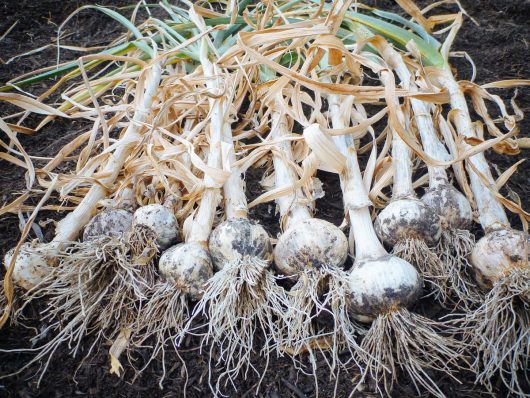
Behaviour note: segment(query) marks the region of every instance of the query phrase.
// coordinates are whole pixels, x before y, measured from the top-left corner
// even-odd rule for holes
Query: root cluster
[[[450,376],[457,382],[456,374],[461,367],[461,343],[450,337],[445,337],[440,333],[441,325],[437,322],[403,309],[376,317],[362,341],[361,348],[365,351],[361,356],[364,365],[363,380],[368,376],[376,380],[378,393],[382,395],[390,395],[401,374],[405,373],[408,379],[412,381],[418,392],[423,388],[434,396],[439,397],[445,396],[438,386],[433,371],[440,372]]]
[[[49,332],[56,333],[50,341],[38,347],[28,350],[36,353],[33,359],[21,369],[17,373],[27,368],[38,361],[44,360],[45,364],[40,370],[39,383],[55,352],[61,345],[66,344],[70,349],[71,354],[75,357],[80,349],[85,337],[90,335],[94,338],[91,346],[84,358],[89,357],[93,348],[98,346],[103,341],[114,341],[123,329],[127,329],[134,320],[138,311],[138,305],[147,298],[147,294],[154,282],[155,274],[151,266],[137,266],[129,262],[129,248],[119,240],[105,237],[89,243],[75,243],[58,257],[59,262],[41,284],[27,293],[25,305],[38,298],[45,298],[49,304],[42,314],[41,321],[46,323],[47,327],[34,338],[35,341],[45,340]]]
[[[486,295],[481,305],[475,310],[465,315],[462,327],[465,331],[465,337],[476,354],[472,365],[477,375],[477,382],[487,387],[489,391],[494,391],[492,380],[498,374],[511,393],[517,396],[527,396],[529,383],[528,369],[530,369],[530,269],[514,269],[502,279],[496,282],[493,287]]]

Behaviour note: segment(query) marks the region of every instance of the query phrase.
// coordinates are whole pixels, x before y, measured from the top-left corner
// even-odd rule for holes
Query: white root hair
[[[282,340],[282,349],[296,355],[307,352],[313,368],[313,374],[316,378],[316,348],[322,353],[333,375],[341,368],[356,358],[355,353],[361,349],[355,340],[359,335],[364,333],[365,329],[358,325],[348,314],[345,297],[348,284],[347,273],[341,270],[327,267],[316,270],[312,269],[299,273],[299,279],[289,292],[288,299],[288,307],[284,317],[286,324],[286,334]],[[331,318],[331,328],[318,325],[317,319],[320,315],[323,318]],[[350,353],[344,363],[338,355],[345,351]]]
[[[209,320],[208,329],[202,343],[210,342],[219,349],[219,356],[218,363],[223,362],[225,370],[218,379],[218,389],[220,381],[225,378],[231,382],[243,371],[246,376],[249,369],[254,370],[258,376],[263,377],[267,369],[270,353],[274,344],[280,340],[285,323],[280,320],[287,302],[285,290],[277,283],[277,279],[270,270],[270,261],[247,255],[241,257],[236,261],[224,264],[222,269],[213,276],[208,282],[203,296],[195,308],[194,314],[205,313]],[[260,372],[251,362],[251,355],[253,351],[254,342],[259,330],[263,331],[265,340],[260,353],[265,360],[265,368]]]
[[[148,298],[143,306],[139,309],[137,317],[131,325],[131,343],[133,347],[143,347],[147,342],[150,346],[151,354],[143,367],[136,372],[136,376],[139,376],[149,365],[153,360],[161,356],[162,373],[159,380],[159,387],[163,389],[163,384],[166,374],[166,363],[165,359],[166,349],[166,345],[170,343],[181,362],[187,375],[187,369],[185,363],[178,353],[177,344],[179,337],[185,329],[185,324],[190,318],[191,312],[186,295],[170,282],[159,282],[152,287],[148,293]]]
[[[458,382],[454,374],[461,366],[459,361],[462,357],[462,353],[458,349],[462,344],[451,337],[444,337],[439,332],[441,324],[402,308],[378,316],[372,323],[361,344],[360,359],[366,365],[360,382],[364,382],[368,376],[375,380],[377,392],[383,396],[390,396],[393,388],[399,378],[400,370],[412,381],[418,393],[422,387],[434,397],[446,397],[431,376],[430,371],[440,372],[448,375]]]
[[[444,229],[435,250],[438,254],[448,273],[448,277],[447,284],[441,287],[446,289],[437,299],[441,300],[444,296],[457,307],[467,310],[471,309],[481,301],[481,295],[473,279],[471,266],[468,259],[475,244],[475,238],[468,230],[454,229]]]
[[[465,337],[476,354],[472,367],[477,375],[476,382],[485,386],[489,391],[493,391],[492,381],[497,373],[509,391],[516,396],[523,397],[528,397],[529,376],[527,371],[530,367],[530,269],[513,268],[505,277],[495,282],[492,289],[487,293],[481,306],[473,312],[468,313],[463,317],[461,326],[465,332]]]
[[[89,357],[93,349],[103,339],[112,340],[119,335],[120,331],[131,323],[136,315],[138,303],[146,299],[146,293],[154,283],[155,273],[151,264],[143,266],[132,265],[128,259],[129,247],[121,241],[114,238],[104,237],[88,242],[72,242],[66,250],[58,254],[55,252],[59,262],[38,286],[26,293],[24,306],[33,300],[42,298],[47,299],[48,305],[41,320],[46,320],[50,325],[32,340],[36,341],[45,340],[49,332],[58,332],[51,340],[37,348],[14,350],[18,352],[36,352],[35,357],[13,374],[18,374],[37,362],[44,359],[44,365],[40,368],[39,385],[56,350],[65,342],[69,346],[71,355],[75,357],[85,336],[93,335],[95,340],[81,362]]]
[[[429,285],[437,299],[442,302],[447,301],[447,285],[449,277],[448,272],[441,258],[432,250],[424,240],[420,239],[410,238],[401,241],[394,245],[393,254],[412,264],[417,268],[425,282]]]
[[[157,239],[156,232],[150,228],[143,225],[135,225],[126,236],[126,240],[131,250],[131,262],[137,264],[148,264],[158,252],[158,247],[156,241]]]

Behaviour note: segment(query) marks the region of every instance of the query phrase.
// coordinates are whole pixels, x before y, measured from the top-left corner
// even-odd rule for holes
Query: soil
[[[107,347],[102,347],[80,366],[80,359],[70,357],[67,347],[61,347],[55,354],[39,386],[35,374],[40,370],[36,365],[16,376],[0,379],[0,397],[60,397],[77,395],[95,397],[112,396],[129,397],[210,396],[207,354],[200,352],[197,339],[189,339],[180,353],[186,366],[168,349],[166,360],[168,367],[162,390],[159,386],[161,362],[152,363],[133,383],[133,369],[127,365],[121,377],[108,374]],[[470,55],[477,65],[477,82],[530,77],[529,53],[530,27],[527,17],[530,13],[530,0],[485,0],[481,1],[461,0],[462,5],[480,26],[467,19],[453,47]],[[52,48],[7,62],[12,57],[36,48],[53,43],[58,26],[75,8],[95,2],[86,0],[69,1],[53,0],[0,0],[0,36],[16,22],[15,26],[0,42],[0,83],[37,68],[53,65],[56,60],[56,49]],[[260,378],[250,371],[246,380],[238,379],[236,385],[228,385],[224,390],[227,396],[311,397],[316,395],[315,378],[299,371],[291,358],[272,359],[257,393]],[[69,36],[61,42],[83,46],[103,45],[120,30],[110,19],[95,12],[83,11],[69,23],[65,31]],[[85,127],[81,123],[56,120],[35,136],[22,136],[21,141],[30,154],[37,156],[49,156]],[[24,326],[7,326],[0,330],[0,350],[32,346],[30,340],[42,325],[39,321],[39,304],[29,308]],[[326,195],[317,202],[317,216],[339,225],[342,220],[342,200],[337,177],[327,173],[320,173]],[[325,364],[319,363],[317,376],[319,397],[347,396],[351,393],[355,374],[343,374],[337,379],[328,377]],[[0,202],[5,203],[24,188],[24,170],[0,160]],[[484,392],[474,384],[471,374],[457,374],[463,384],[458,384],[448,377],[437,377],[438,386],[450,397],[483,396]],[[3,215],[0,221],[0,254],[14,246],[20,235],[18,215]],[[530,200],[530,169],[523,164],[507,185],[521,198],[524,208],[528,209]],[[0,375],[6,375],[17,370],[26,363],[32,354],[0,352]],[[274,237],[280,230],[273,206],[263,205],[252,210],[252,217],[259,219]],[[520,155],[509,157],[488,153],[487,158],[502,171],[520,159],[528,157],[530,152],[526,149]],[[530,88],[518,90],[517,103],[523,112],[530,113]],[[423,300],[415,310],[434,316],[444,311],[429,300]],[[250,174],[247,179],[250,196],[255,197],[262,191],[255,174]],[[470,79],[471,73],[470,64],[458,59],[454,62],[458,67],[461,79]],[[404,381],[394,396],[414,396],[414,388]],[[96,4],[117,6],[134,3],[126,0],[99,0]],[[382,8],[397,8],[392,1],[375,0],[366,2]],[[521,136],[529,136],[530,118],[520,122]],[[61,50],[61,60],[74,59],[80,52]],[[35,84],[30,90],[33,94],[42,92],[51,82]],[[0,116],[10,114],[15,108],[0,104]],[[135,356],[135,366],[140,365],[147,350]],[[353,396],[373,396],[368,384],[365,391]],[[498,396],[507,396],[506,392],[498,382]],[[512,214],[511,219],[515,227],[520,227],[520,221]],[[53,214],[43,212],[40,218],[57,218]],[[513,95],[513,90],[498,92],[505,97]],[[82,349],[87,350],[91,343],[88,338]],[[257,354],[254,364],[263,364]],[[27,122],[35,124],[38,118],[30,118]],[[47,236],[52,232],[49,227],[44,229]],[[300,363],[308,362],[303,356]]]

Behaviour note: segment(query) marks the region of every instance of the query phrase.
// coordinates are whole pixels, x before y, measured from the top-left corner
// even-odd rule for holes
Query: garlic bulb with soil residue
[[[347,241],[343,232],[328,221],[312,218],[298,220],[291,220],[288,228],[279,239],[275,249],[275,265],[280,272],[288,276],[296,276],[311,269],[317,272],[324,271],[327,267],[340,266],[346,261],[347,255]]]
[[[26,290],[32,289],[40,283],[50,271],[50,265],[49,265],[44,251],[40,249],[38,244],[34,245],[30,243],[24,243],[20,248],[11,277],[16,285]],[[4,259],[4,265],[6,269],[8,269],[12,261],[15,249],[13,248],[6,253]]]
[[[471,276],[472,272],[468,259],[475,242],[475,238],[469,230],[473,221],[471,205],[466,197],[450,184],[444,171],[446,179],[433,181],[431,172],[429,188],[421,199],[429,207],[440,217],[440,221],[442,233],[436,250],[448,272],[447,284],[440,286],[440,294],[438,299],[444,303],[448,299],[465,308],[480,301],[480,295],[476,288]]]
[[[442,230],[449,228],[454,229],[466,230],[472,225],[472,210],[469,202],[465,196],[450,184],[445,182],[442,184],[430,184],[430,188],[426,192],[421,199],[426,205],[433,209],[435,213],[439,216]]]
[[[286,325],[286,330],[282,346],[295,355],[306,351],[313,357],[313,345],[319,341],[315,336],[324,335],[330,339],[330,354],[333,360],[329,362],[332,372],[338,363],[338,353],[344,341],[341,335],[342,313],[339,304],[341,300],[340,281],[346,277],[343,267],[348,255],[348,241],[343,232],[336,226],[329,222],[313,218],[309,208],[314,202],[312,198],[306,196],[300,188],[276,198],[283,224],[284,230],[277,243],[274,252],[275,265],[278,273],[289,277],[295,284],[288,293],[288,308],[283,319]],[[297,182],[297,175],[289,162],[294,160],[290,141],[285,139],[289,134],[288,119],[283,110],[283,99],[278,95],[272,104],[273,110],[271,116],[271,137],[275,142],[276,149],[273,153],[276,190],[291,187]],[[330,316],[332,320],[331,330],[322,331],[317,319],[318,315]]]
[[[413,197],[402,197],[404,198],[392,200],[378,215],[375,225],[376,230],[379,236],[389,245],[394,246],[409,239],[422,240],[426,242],[429,246],[435,245],[441,234],[440,221],[438,215],[421,201]]]
[[[390,113],[390,126],[392,133],[392,160],[393,178],[392,197],[391,201],[379,214],[375,224],[376,231],[383,241],[393,247],[393,253],[416,266],[425,280],[437,291],[443,292],[444,287],[448,279],[448,273],[439,257],[433,250],[441,235],[440,219],[434,210],[415,197],[412,181],[412,171],[411,150],[399,135],[396,129],[407,129],[410,121],[393,93],[395,83],[394,76],[391,70],[383,69],[380,74],[380,79],[385,87],[388,106],[393,109]]]
[[[225,221],[217,226],[213,231],[210,237],[209,246],[210,252],[216,271],[221,271],[227,265],[233,262],[240,262],[242,258],[253,258],[260,259],[270,264],[272,257],[272,246],[269,235],[265,230],[258,222],[244,218],[233,218]]]
[[[505,227],[491,230],[477,242],[470,257],[470,262],[473,268],[476,281],[486,292],[483,303],[476,309],[463,315],[462,326],[465,331],[465,337],[476,351],[476,355],[472,365],[477,375],[477,381],[486,386],[492,392],[494,388],[491,382],[497,373],[505,385],[514,396],[527,397],[525,383],[529,382],[523,376],[530,366],[530,236],[525,232]]]
[[[245,191],[244,170],[236,165],[237,158],[230,120],[234,119],[234,99],[249,88],[243,73],[224,70],[217,64],[210,61],[205,57],[200,57],[205,75],[209,78],[209,87],[220,92],[224,88],[226,94],[212,101],[212,106],[220,123],[215,126],[222,131],[222,144],[226,154],[226,168],[231,172],[223,185],[224,208],[226,220],[218,225],[211,233],[208,245],[214,268],[216,272],[206,285],[204,296],[196,306],[194,314],[205,313],[209,320],[205,341],[210,340],[219,350],[219,360],[223,362],[224,369],[217,381],[217,391],[221,382],[226,376],[232,383],[238,375],[252,369],[260,375],[265,372],[271,347],[278,342],[281,325],[278,319],[283,315],[283,305],[285,301],[285,290],[276,283],[276,279],[271,269],[272,257],[272,245],[269,235],[259,223],[248,219],[248,209]],[[261,330],[266,337],[263,344],[259,349],[264,358],[265,369],[261,369],[251,363],[251,355],[256,348],[256,336]]]
[[[178,290],[186,294],[193,300],[199,300],[203,295],[206,283],[213,274],[213,265],[208,250],[201,244],[197,242],[182,243],[172,247],[164,252],[160,258],[159,263],[159,269],[162,276]]]
[[[83,241],[85,242],[103,237],[111,237],[119,239],[123,238],[126,233],[130,231],[133,223],[133,214],[128,211],[120,209],[106,209],[94,216],[84,229],[83,236]]]
[[[352,313],[353,318],[366,323],[373,321],[379,314],[391,311],[398,308],[409,308],[418,300],[422,290],[422,283],[421,278],[415,268],[409,263],[395,256],[389,255],[367,261],[357,261],[350,272],[348,297],[351,307],[356,309]]]
[[[135,211],[133,221],[132,230],[139,231],[145,227],[153,237],[160,250],[164,250],[176,243],[179,230],[177,220],[172,210],[164,205],[158,204],[150,204],[139,208]]]
[[[480,286],[484,289],[491,289],[496,282],[501,280],[515,270],[519,269],[523,270],[525,269],[530,270],[529,262],[530,260],[530,236],[524,232],[511,229],[494,230],[486,235],[478,241],[473,249],[470,260],[473,265],[476,279]],[[525,293],[530,294],[530,290]]]

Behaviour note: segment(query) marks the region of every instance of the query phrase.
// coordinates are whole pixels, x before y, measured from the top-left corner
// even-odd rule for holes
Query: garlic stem
[[[209,175],[205,173],[204,180],[205,187],[197,213],[194,218],[190,233],[187,242],[198,242],[203,244],[207,244],[212,228],[217,207],[220,201],[219,189],[216,185],[215,180]],[[209,131],[210,135],[207,165],[212,168],[220,168],[221,164],[222,149],[221,145],[223,128],[225,117],[226,104],[224,96],[216,98],[209,97],[210,113],[210,120]],[[217,68],[208,60],[206,48],[207,48],[207,43],[203,38],[200,59],[204,74],[207,77],[206,84],[208,88],[214,91],[220,91],[220,77],[217,73]]]
[[[284,156],[273,154],[273,161],[275,176],[275,185],[277,188],[295,185],[297,178],[295,172],[286,161],[293,161],[293,156],[290,141],[282,139],[289,134],[287,118],[280,110],[274,110],[271,117],[272,121],[271,134],[272,139],[276,141],[275,146]],[[303,196],[303,192],[299,189],[294,192],[287,195],[282,195],[276,199],[279,207],[281,217],[286,219],[286,229],[292,224],[308,219],[312,218],[311,214],[306,204],[300,203]],[[277,101],[274,105],[281,110],[281,102]]]
[[[437,136],[428,105],[424,102],[415,98],[411,98],[410,100],[418,129],[420,134],[423,147],[426,153],[434,159],[442,161],[449,161],[450,157],[446,149]],[[411,92],[414,93],[419,91],[408,68],[399,53],[386,43],[382,45],[381,54],[386,62],[395,70],[401,81],[403,88],[407,89]],[[432,166],[428,165],[429,179],[429,184],[430,188],[435,188],[448,183],[448,178],[444,167]]]
[[[412,152],[405,142],[401,139],[396,131],[391,126],[392,136],[392,156],[393,178],[393,187],[392,192],[393,200],[409,197],[415,197],[412,181],[412,163],[411,158]],[[398,119],[396,122],[407,128],[407,122],[398,100],[395,96],[391,97],[387,96],[387,106],[395,108]],[[395,84],[392,72],[388,70],[382,70],[380,76],[382,83],[386,86]]]
[[[423,102],[415,99],[411,99],[411,103],[424,150],[433,159],[441,161],[449,161],[450,157],[447,151],[437,136],[436,133],[428,106]],[[447,173],[444,167],[427,165],[429,177],[429,187],[433,189],[449,183]],[[412,85],[411,90],[413,93],[417,91],[416,86]]]
[[[388,254],[377,237],[371,218],[369,208],[372,203],[368,195],[362,176],[358,162],[357,153],[353,145],[349,146],[347,138],[344,134],[340,136],[333,136],[333,139],[338,149],[346,158],[346,165],[343,172],[340,176],[341,184],[343,191],[344,208],[348,211],[350,222],[350,227],[354,237],[356,260],[358,262],[371,258],[377,258]],[[336,95],[328,95],[329,112],[335,129],[340,129],[348,127],[341,112],[340,105],[340,96]]]
[[[415,195],[412,182],[412,171],[411,150],[403,140],[399,137],[395,131],[393,131],[392,152],[392,157],[393,177],[394,179],[392,193],[392,200],[396,200],[408,197],[414,197]]]
[[[101,184],[93,185],[83,199],[76,208],[59,222],[56,229],[56,234],[51,244],[52,249],[61,250],[68,242],[76,239],[81,229],[89,222],[95,211],[99,201],[105,198],[106,190],[102,187],[111,185],[114,183],[133,147],[141,137],[140,132],[143,128],[149,114],[160,81],[162,70],[159,60],[153,63],[146,73],[145,88],[142,99],[134,113],[132,121],[129,124],[124,134],[117,143],[114,153],[110,156],[108,161],[102,171],[111,173],[109,176],[100,180]]]
[[[503,207],[490,190],[497,191],[496,186],[487,162],[483,153],[479,153],[468,158],[466,163],[470,180],[470,183],[480,216],[480,221],[483,229],[486,231],[502,228],[509,227],[509,222]],[[449,70],[444,70],[438,80],[443,87],[449,91],[451,107],[454,111],[454,120],[458,133],[462,136],[468,138],[478,138],[470,117],[465,97],[458,84]],[[489,187],[485,186],[478,175],[472,170],[471,165],[478,171],[485,176],[489,183]],[[471,147],[463,141],[463,149],[467,149]]]
[[[376,235],[370,214],[369,207],[367,206],[357,209],[348,209],[352,231],[355,244],[355,261],[358,263],[367,260],[379,258],[388,255],[388,253],[383,246]]]
[[[228,179],[225,183],[223,187],[225,208],[225,212],[227,219],[236,218],[248,218],[248,213],[247,202],[245,192],[245,183],[242,172],[233,166],[236,161],[235,151],[231,126],[229,122],[225,120],[223,127],[223,141],[230,145],[228,156],[228,161],[231,173]]]

